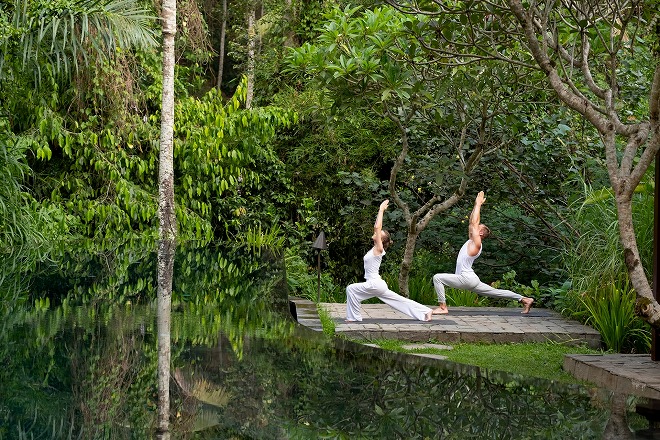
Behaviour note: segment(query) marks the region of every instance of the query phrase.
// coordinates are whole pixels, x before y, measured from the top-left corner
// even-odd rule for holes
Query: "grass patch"
[[[325,334],[331,336],[335,334],[335,330],[336,324],[330,315],[329,312],[322,307],[317,304],[317,310],[319,318],[320,319],[324,335]]]
[[[446,356],[449,361],[476,366],[489,369],[569,383],[580,383],[572,376],[562,369],[565,354],[602,354],[602,351],[550,342],[540,343],[481,344],[475,343],[448,344],[454,348],[450,350],[443,350],[426,348],[422,349],[407,350],[402,347],[409,343],[397,340],[376,340],[370,342],[378,344],[383,349],[394,351],[412,353],[426,353]],[[438,343],[442,345],[449,345],[444,343]]]

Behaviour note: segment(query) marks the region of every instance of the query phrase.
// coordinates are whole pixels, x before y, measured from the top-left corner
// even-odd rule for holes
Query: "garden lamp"
[[[312,248],[317,250],[317,270],[318,274],[317,289],[317,303],[320,303],[320,277],[321,273],[320,266],[320,256],[321,250],[326,250],[327,246],[326,239],[324,231],[321,231],[317,237],[312,245]]]

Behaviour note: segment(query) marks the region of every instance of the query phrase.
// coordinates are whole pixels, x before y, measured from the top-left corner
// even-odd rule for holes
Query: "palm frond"
[[[13,12],[12,26],[20,31],[20,38],[17,45],[11,45],[8,40],[4,41],[2,49],[5,54],[14,51],[21,61],[21,69],[31,68],[34,72],[36,82],[40,83],[41,70],[44,64],[52,65],[56,73],[67,76],[88,63],[90,58],[112,58],[118,50],[156,46],[156,24],[157,17],[144,8],[135,0],[80,0],[69,3],[66,8],[56,9],[43,9],[33,12],[29,8],[30,0],[20,0]],[[0,79],[11,74],[4,66],[0,66]]]

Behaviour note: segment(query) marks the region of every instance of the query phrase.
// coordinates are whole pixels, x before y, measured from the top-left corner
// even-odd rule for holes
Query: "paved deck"
[[[443,343],[476,342],[497,343],[554,341],[577,345],[583,344],[593,348],[599,348],[601,344],[600,334],[595,330],[578,322],[567,320],[557,313],[544,309],[532,309],[528,315],[520,314],[521,308],[487,307],[452,307],[448,315],[434,315],[431,322],[416,321],[384,304],[363,304],[362,309],[363,322],[344,323],[346,304],[324,303],[320,305],[328,312],[335,322],[335,332],[354,338],[370,340],[377,339],[397,339],[412,342],[422,342],[435,341]]]
[[[444,344],[463,342],[483,342],[496,343],[558,341],[570,344],[585,344],[593,348],[600,348],[601,338],[595,329],[567,319],[555,312],[544,309],[534,309],[527,315],[520,314],[520,308],[488,308],[454,307],[450,309],[450,314],[442,316],[434,315],[432,322],[420,322],[396,311],[384,304],[362,304],[363,321],[359,323],[344,323],[346,304],[322,303],[320,305],[335,322],[335,332],[353,339],[362,339],[368,341],[376,339],[400,339],[412,343],[425,343],[432,342]],[[651,361],[650,355],[607,354],[603,355],[566,355],[563,368],[578,379],[584,380],[618,393],[635,395],[660,400],[660,362]],[[291,297],[290,301],[296,306],[291,308],[299,323],[317,331],[323,331],[315,303],[304,299]]]

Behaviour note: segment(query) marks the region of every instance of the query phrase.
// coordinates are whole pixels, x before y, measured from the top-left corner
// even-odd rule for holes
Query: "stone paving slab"
[[[650,354],[606,354],[602,355],[565,355],[563,369],[578,379],[587,381],[621,394],[631,394],[656,400],[660,399],[660,363],[652,360]]]
[[[348,323],[344,322],[347,305],[339,303],[322,303],[321,307],[325,309],[335,322],[335,332],[354,338],[367,340],[380,339],[397,339],[409,342],[423,342],[434,341],[446,343],[471,342],[501,343],[518,342],[536,342],[553,341],[576,345],[586,345],[592,348],[601,348],[601,336],[595,329],[567,319],[553,311],[545,309],[534,309],[526,315],[520,313],[521,308],[489,307],[451,307],[448,315],[434,315],[431,322],[417,321],[393,309],[385,304],[362,304],[363,321]]]

